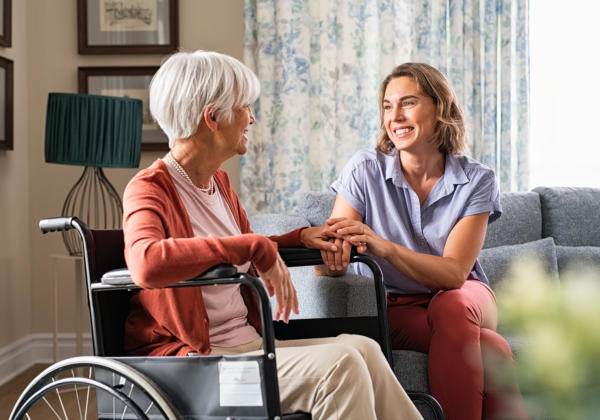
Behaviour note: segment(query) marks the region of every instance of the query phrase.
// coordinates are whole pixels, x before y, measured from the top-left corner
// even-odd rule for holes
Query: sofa
[[[515,258],[528,254],[539,258],[552,278],[560,282],[561,273],[573,266],[587,266],[600,268],[600,188],[539,187],[527,192],[509,192],[501,193],[502,216],[488,227],[486,238],[479,259],[493,289],[501,282]],[[298,294],[300,313],[296,318],[315,318],[372,315],[375,311],[375,299],[371,280],[356,274],[350,269],[346,275],[334,279],[324,276],[316,276],[312,267],[290,268]],[[335,200],[334,192],[310,192],[303,195],[294,214],[258,214],[250,217],[251,227],[255,232],[267,235],[280,234],[299,227],[322,225],[329,216]],[[402,350],[393,350],[394,371],[405,389],[429,393],[427,369],[427,354]],[[508,339],[518,354],[519,340]],[[499,331],[503,332],[500,319]],[[427,413],[423,413],[426,418],[430,417]]]

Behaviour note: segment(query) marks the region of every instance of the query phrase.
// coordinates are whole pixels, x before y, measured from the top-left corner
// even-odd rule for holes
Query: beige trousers
[[[423,419],[401,386],[376,342],[364,336],[343,334],[336,337],[280,341],[276,341],[276,356],[282,413],[292,413],[298,411],[310,413],[315,420],[326,420]],[[211,355],[249,353],[258,353],[262,347],[262,337],[250,343],[230,348],[218,347],[211,347]]]

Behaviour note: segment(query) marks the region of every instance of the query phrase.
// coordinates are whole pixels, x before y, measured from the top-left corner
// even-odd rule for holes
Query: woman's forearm
[[[385,257],[396,269],[409,278],[431,289],[441,289],[445,290],[450,289],[460,288],[469,274],[458,261],[448,257],[437,256],[415,252],[405,247],[388,241],[389,243],[389,253]]]

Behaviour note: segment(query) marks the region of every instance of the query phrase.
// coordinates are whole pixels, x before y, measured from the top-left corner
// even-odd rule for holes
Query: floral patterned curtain
[[[261,97],[255,105],[256,122],[250,133],[249,152],[242,158],[240,195],[248,213],[292,212],[301,194],[307,191],[324,191],[337,176],[351,155],[360,148],[374,147],[379,125],[378,90],[381,81],[396,65],[409,61],[426,62],[438,68],[449,78],[465,110],[469,136],[469,154],[495,170],[503,191],[527,189],[527,153],[529,88],[528,37],[528,0],[245,0],[245,62],[257,73],[262,85]]]

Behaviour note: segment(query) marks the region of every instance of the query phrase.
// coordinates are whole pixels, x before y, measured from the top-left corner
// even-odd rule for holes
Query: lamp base
[[[86,167],[85,167],[81,176],[68,193],[62,209],[62,216],[75,216],[86,223],[90,229],[121,229],[122,217],[122,202],[119,195],[104,174],[101,167]],[[82,256],[81,243],[76,231],[70,230],[63,233],[63,240],[70,256]]]

